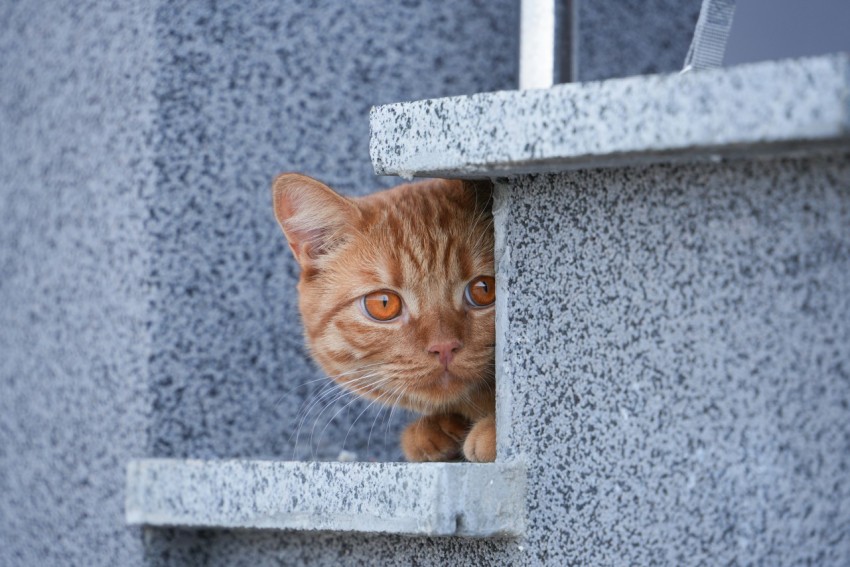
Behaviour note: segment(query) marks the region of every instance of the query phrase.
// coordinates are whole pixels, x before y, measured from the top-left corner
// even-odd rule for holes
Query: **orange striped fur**
[[[471,461],[495,460],[494,306],[474,307],[465,298],[465,288],[477,276],[494,276],[491,186],[486,182],[435,180],[408,184],[360,198],[344,198],[320,182],[299,174],[281,174],[273,184],[274,213],[300,266],[299,303],[310,353],[330,377],[357,394],[384,404],[401,406],[424,415],[404,430],[401,442],[406,457],[412,461],[467,459]],[[379,322],[367,316],[361,301],[366,294],[378,291],[394,292],[402,299],[402,312],[393,321]],[[451,345],[451,354],[444,363],[435,345]]]

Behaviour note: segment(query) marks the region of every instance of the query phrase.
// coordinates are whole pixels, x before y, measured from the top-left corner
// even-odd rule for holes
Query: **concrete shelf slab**
[[[808,155],[819,147],[850,146],[850,55],[836,55],[768,62],[682,74],[641,76],[597,82],[565,84],[542,90],[506,91],[377,106],[371,110],[371,158],[378,175],[468,177],[490,177],[529,173],[555,172],[578,168],[713,159],[717,157],[766,153],[792,153],[803,148]]]
[[[513,464],[425,463],[356,463],[235,460],[211,461],[167,459],[144,459],[130,462],[127,472],[126,517],[127,523],[155,526],[245,528],[384,533],[437,536],[514,537],[524,533],[525,475],[523,467]]]

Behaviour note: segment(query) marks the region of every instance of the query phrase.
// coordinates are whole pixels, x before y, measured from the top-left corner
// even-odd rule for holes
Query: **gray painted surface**
[[[818,145],[847,144],[850,136],[850,55],[840,54],[807,59],[780,61],[670,75],[625,78],[600,82],[561,85],[543,90],[501,92],[394,104],[372,109],[371,155],[376,172],[406,176],[486,176],[559,171],[577,167],[716,158],[720,156],[805,148],[809,153]]]
[[[336,463],[233,460],[227,461],[209,461],[166,459],[146,459],[131,462],[128,468],[127,505],[127,523],[158,526],[251,528],[349,532],[367,532],[434,536],[515,537],[523,533],[525,496],[524,471],[519,465],[455,463]]]

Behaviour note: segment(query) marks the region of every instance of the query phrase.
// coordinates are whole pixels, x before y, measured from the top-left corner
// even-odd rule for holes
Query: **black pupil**
[[[388,297],[387,295],[383,295],[382,298],[382,302],[384,307],[386,308],[388,304]]]
[[[489,291],[487,283],[484,281],[480,281],[478,284],[478,285],[482,290],[483,288],[484,293],[486,293]]]

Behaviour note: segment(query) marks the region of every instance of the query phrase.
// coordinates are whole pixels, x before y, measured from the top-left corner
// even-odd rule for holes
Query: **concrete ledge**
[[[576,168],[712,158],[720,156],[766,152],[792,152],[804,145],[809,153],[818,146],[850,145],[850,55],[840,54],[813,58],[760,63],[731,68],[693,72],[682,75],[655,75],[580,84],[566,84],[543,90],[509,91],[387,105],[372,108],[370,154],[377,175],[476,177],[559,171]]]
[[[127,472],[126,518],[128,523],[161,526],[289,529],[298,530],[345,531],[440,536],[510,537],[522,535],[525,521],[525,471],[517,465],[453,463],[331,463],[327,462],[215,461],[147,459],[130,462]]]

